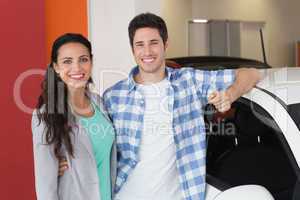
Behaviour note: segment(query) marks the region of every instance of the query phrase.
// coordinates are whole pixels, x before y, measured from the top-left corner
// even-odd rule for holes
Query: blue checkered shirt
[[[204,200],[205,196],[206,153],[205,126],[203,116],[203,108],[207,103],[207,98],[210,93],[215,90],[224,90],[232,84],[235,78],[234,70],[204,71],[190,68],[174,69],[166,67],[166,75],[169,85],[167,92],[169,100],[169,108],[173,113],[173,124],[174,143],[176,147],[176,163],[179,174],[182,196],[184,200]],[[126,180],[139,161],[139,150],[142,135],[144,110],[145,106],[143,96],[136,88],[136,84],[133,78],[138,72],[138,67],[135,67],[130,73],[128,78],[119,82],[104,92],[104,102],[112,120],[116,130],[118,160],[115,192],[119,191]]]

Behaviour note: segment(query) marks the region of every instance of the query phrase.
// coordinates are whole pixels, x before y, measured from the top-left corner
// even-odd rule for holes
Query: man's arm
[[[213,104],[219,112],[224,112],[230,109],[232,103],[236,100],[241,96],[249,91],[257,84],[259,80],[261,80],[262,76],[258,70],[254,68],[240,68],[235,71],[235,73],[236,77],[234,82],[227,90],[223,91],[216,91],[211,94],[208,98],[208,103]]]
[[[233,102],[239,98],[241,96],[249,91],[261,80],[262,76],[257,69],[253,68],[242,68],[236,70],[236,78],[235,82],[225,91],[229,94],[231,101],[232,102]]]

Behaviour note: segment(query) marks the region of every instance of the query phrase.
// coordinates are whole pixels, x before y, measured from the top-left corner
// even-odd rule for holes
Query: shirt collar
[[[139,70],[138,66],[135,66],[131,71],[129,74],[128,81],[128,91],[130,92],[135,89],[137,84],[134,79],[134,76],[138,74]],[[173,74],[174,69],[170,68],[171,67],[166,67],[166,76],[168,81],[171,81],[172,80]]]

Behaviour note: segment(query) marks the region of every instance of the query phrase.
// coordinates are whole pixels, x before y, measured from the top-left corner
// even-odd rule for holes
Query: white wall
[[[128,38],[127,29],[128,23],[135,14],[134,0],[119,1],[113,0],[89,0],[89,37],[93,46],[94,61],[93,70],[93,78],[97,89],[102,93],[104,89],[105,89],[117,81],[126,77],[130,67],[134,65],[134,61],[132,57]]]
[[[166,22],[168,29],[169,36],[169,40],[170,44],[167,52],[167,57],[174,57],[185,56],[188,54],[187,43],[187,21],[192,18],[192,1],[190,0],[162,0],[161,16],[163,17]]]
[[[160,15],[161,9],[161,0],[155,0],[149,1],[147,0],[89,0],[89,37],[92,43],[93,47],[94,60],[93,77],[95,84],[97,90],[101,93],[106,89],[118,81],[127,77],[128,73],[135,64],[131,51],[128,35],[128,25],[131,19],[136,15],[142,12],[152,12]]]
[[[220,19],[245,20],[248,21],[265,21],[266,25],[264,33],[267,45],[267,56],[269,64],[275,67],[282,66],[294,66],[295,64],[294,42],[300,39],[300,25],[299,27],[300,14],[299,10],[300,6],[300,1],[296,0],[221,0],[192,0],[192,14],[193,18]]]
[[[161,15],[162,10],[162,6],[161,6],[163,1],[166,1],[164,0],[135,0],[135,13],[138,14],[146,12],[150,12],[159,15]]]

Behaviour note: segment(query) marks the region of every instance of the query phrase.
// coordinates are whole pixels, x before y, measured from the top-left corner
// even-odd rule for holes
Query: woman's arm
[[[33,141],[34,161],[35,183],[36,190],[37,200],[58,200],[58,162],[54,154],[53,148],[51,145],[47,145],[44,138],[44,126],[42,121],[39,125],[39,122],[35,111],[32,117],[32,127]]]

